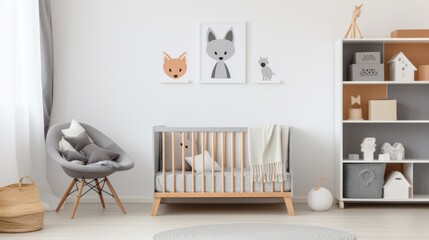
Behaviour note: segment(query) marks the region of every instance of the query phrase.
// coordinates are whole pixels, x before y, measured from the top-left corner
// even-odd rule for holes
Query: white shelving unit
[[[394,54],[402,50],[415,66],[429,63],[429,38],[407,38],[401,39],[383,38],[375,39],[340,39],[336,42],[335,69],[335,169],[336,178],[335,185],[335,195],[342,209],[345,203],[358,202],[376,202],[385,203],[390,202],[403,203],[429,202],[429,81],[399,82],[390,81],[389,70],[387,63]],[[402,172],[412,186],[409,199],[401,199],[395,200],[381,198],[377,199],[355,198],[345,198],[343,194],[344,164],[362,164],[386,163],[386,176],[390,171],[398,170]],[[347,66],[353,63],[353,56],[354,52],[380,52],[382,62],[385,67],[385,81],[347,81]],[[401,161],[379,161],[347,160],[348,154],[359,153],[361,160],[360,144],[365,137],[376,137],[377,150],[374,156],[378,156],[381,147],[384,142],[394,143],[399,142],[404,145],[406,159]],[[397,99],[397,111],[398,121],[368,121],[367,105],[369,99]],[[359,94],[362,98],[363,120],[348,120],[348,110],[350,106],[350,96]]]

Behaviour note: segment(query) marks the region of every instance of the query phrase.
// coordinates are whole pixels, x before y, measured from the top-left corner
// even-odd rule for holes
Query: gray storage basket
[[[359,163],[355,164],[344,164],[343,181],[344,179],[344,198],[382,198],[383,196],[384,176],[386,165],[385,163],[362,164]]]

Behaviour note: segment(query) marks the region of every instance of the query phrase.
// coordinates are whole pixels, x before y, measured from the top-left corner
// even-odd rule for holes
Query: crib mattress
[[[163,172],[157,172],[155,176],[155,192],[163,192]],[[234,192],[241,192],[241,170],[234,170]],[[212,192],[212,172],[205,172],[204,176],[205,188],[205,192]],[[185,192],[192,192],[192,171],[185,171]],[[250,170],[245,168],[244,175],[244,192],[251,192]],[[172,180],[173,175],[171,171],[166,172],[165,192],[172,192],[173,185]],[[222,192],[222,172],[215,172],[215,192]],[[175,185],[176,185],[175,192],[182,192],[182,171],[175,171],[176,180]],[[224,176],[225,192],[231,192],[231,171],[225,171]],[[202,173],[195,172],[195,192],[202,192]],[[284,182],[284,191],[289,192],[291,189],[290,173],[286,173],[286,179]],[[260,182],[253,182],[253,192],[260,192],[262,187]],[[281,192],[281,182],[274,182],[274,192]],[[271,192],[271,182],[267,182],[263,184],[265,192]]]

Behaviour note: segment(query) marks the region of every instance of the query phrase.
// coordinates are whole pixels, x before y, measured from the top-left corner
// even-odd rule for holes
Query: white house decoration
[[[414,81],[414,73],[417,69],[411,62],[404,54],[403,52],[399,52],[392,57],[388,63],[389,64],[390,72],[390,77],[392,81],[400,81],[407,82]]]
[[[397,142],[393,144],[393,146],[386,142],[386,143],[383,144],[381,148],[381,153],[386,154],[386,153],[389,154],[390,158],[390,160],[404,160],[405,158],[405,149],[402,143],[397,143]]]
[[[375,145],[376,139],[372,137],[368,137],[370,138],[365,138],[360,146],[361,146],[361,150],[363,153],[363,160],[369,161],[374,160],[374,155],[376,144]]]
[[[387,199],[409,199],[411,185],[410,184],[402,173],[398,171],[393,171],[389,176],[383,188],[384,192],[384,198]]]

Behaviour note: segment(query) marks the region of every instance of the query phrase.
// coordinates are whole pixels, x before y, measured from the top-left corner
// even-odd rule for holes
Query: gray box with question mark
[[[383,196],[384,177],[386,165],[385,163],[355,164],[344,164],[343,181],[344,187],[343,192],[344,198],[382,198]]]

